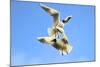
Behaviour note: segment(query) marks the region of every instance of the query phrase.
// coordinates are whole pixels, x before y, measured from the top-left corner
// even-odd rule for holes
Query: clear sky
[[[17,2],[13,0],[12,2],[11,0],[11,64],[14,65],[25,65],[40,64],[57,63],[69,62],[86,61],[91,61],[95,60],[95,35],[95,7],[93,6],[74,5],[68,4],[61,4],[43,3],[46,5],[55,9],[59,11],[61,15],[61,20],[65,18],[70,15],[72,16],[72,19],[68,22],[70,23],[66,24],[64,29],[67,36],[68,36],[69,42],[73,47],[72,52],[68,55],[64,56],[60,55],[58,51],[56,49],[49,45],[40,43],[41,42],[37,41],[37,37],[44,36],[48,36],[48,32],[47,31],[48,27],[50,27],[53,22],[52,21],[52,17],[47,14],[39,5],[39,3],[29,2]]]

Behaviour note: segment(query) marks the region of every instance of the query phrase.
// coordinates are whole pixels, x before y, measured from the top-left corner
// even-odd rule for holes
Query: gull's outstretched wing
[[[62,21],[64,24],[68,22],[72,17],[73,16],[69,16],[67,17],[63,20]]]
[[[59,13],[58,11],[45,5],[40,3],[41,8],[45,10],[47,13],[53,17],[54,25],[57,25],[58,22],[60,22]]]
[[[39,42],[40,41],[41,43],[52,44],[50,45],[54,44],[54,41],[52,41],[56,38],[52,37],[39,37],[37,38]]]

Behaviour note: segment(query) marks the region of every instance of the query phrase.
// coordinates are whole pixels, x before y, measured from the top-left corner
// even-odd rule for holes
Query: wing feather
[[[52,16],[54,23],[54,25],[58,25],[57,24],[60,20],[59,16],[59,12],[56,10],[47,6],[43,4],[40,4],[40,6],[43,10],[44,8],[44,12],[45,11],[50,15]]]

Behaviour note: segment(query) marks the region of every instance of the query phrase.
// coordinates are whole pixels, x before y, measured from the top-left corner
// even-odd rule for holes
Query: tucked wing
[[[54,25],[58,25],[57,24],[60,20],[59,16],[59,12],[56,10],[47,6],[43,4],[40,4],[40,6],[43,10],[44,8],[44,12],[45,11],[50,15],[53,17]]]

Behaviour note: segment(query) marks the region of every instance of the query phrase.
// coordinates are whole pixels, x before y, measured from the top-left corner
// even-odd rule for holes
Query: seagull
[[[63,35],[62,39],[56,39],[55,36],[42,37],[38,37],[38,40],[42,43],[49,44],[58,50],[60,54],[65,55],[70,53],[72,49],[72,46],[68,43],[68,39],[67,39],[66,35]]]
[[[65,55],[70,53],[72,49],[72,47],[73,46],[69,45],[67,36],[65,34],[64,29],[64,25],[70,20],[72,16],[68,16],[68,17],[61,21],[60,19],[60,15],[58,11],[45,5],[40,3],[40,7],[45,11],[51,16],[52,16],[53,20],[54,23],[52,27],[48,28],[48,32],[49,36],[47,37],[39,37],[37,38],[39,42],[40,41],[42,43],[50,44],[51,45],[55,48],[61,53],[59,54]]]
[[[64,29],[63,29],[66,23],[68,23],[68,22],[72,17],[73,16],[69,16],[65,18],[65,19],[61,21],[60,18],[60,13],[56,10],[45,5],[41,3],[40,2],[40,7],[45,11],[51,16],[52,16],[53,20],[53,26],[49,28],[48,29],[49,36],[51,36],[55,34],[57,34],[58,30],[60,33],[64,33]]]

